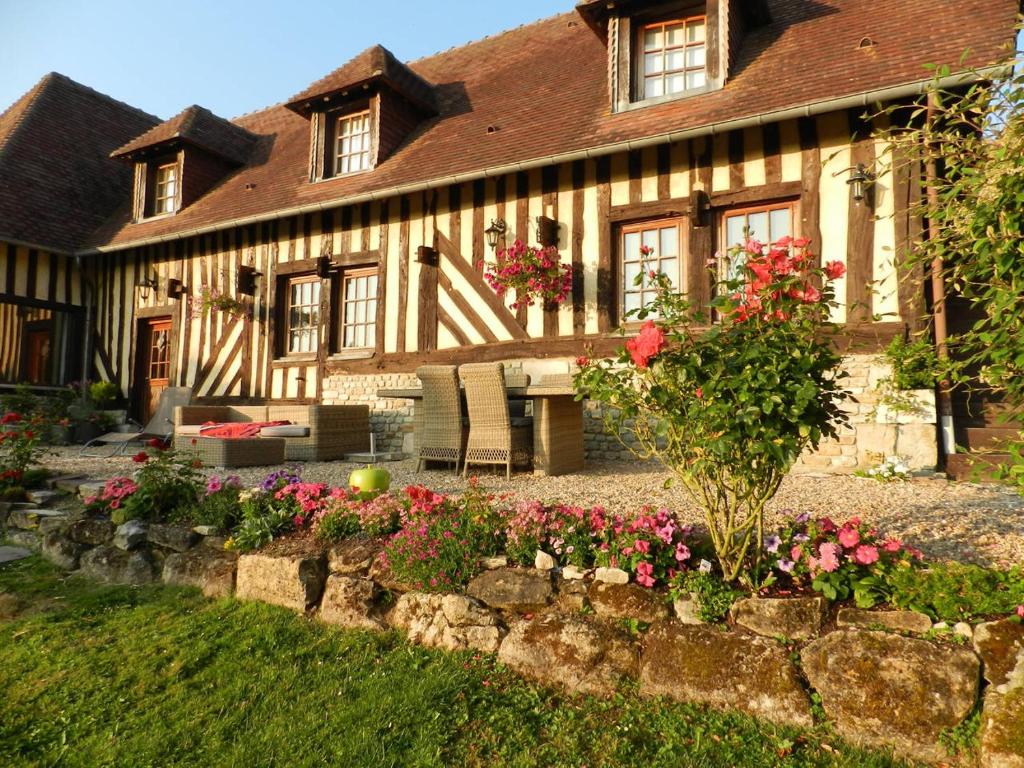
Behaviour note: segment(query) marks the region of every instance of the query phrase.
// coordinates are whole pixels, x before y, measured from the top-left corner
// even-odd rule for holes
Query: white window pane
[[[686,32],[687,36],[687,42],[693,43],[705,41],[706,25],[704,20],[699,21],[693,21],[687,24],[687,28]]]
[[[773,243],[781,238],[792,235],[791,228],[791,218],[789,209],[778,209],[770,212],[770,238]]]
[[[681,93],[688,90],[688,79],[684,74],[680,73],[679,74],[671,75],[666,78],[666,93]]]
[[[373,322],[375,317],[376,317],[377,303],[375,299],[371,299],[371,300],[367,302],[367,318],[368,322]]]
[[[645,75],[657,74],[663,72],[663,55],[659,52],[646,54],[644,58],[644,71]]]
[[[706,84],[706,73],[702,70],[697,70],[699,71],[688,72],[686,76],[686,89],[691,90],[704,87]]]
[[[631,232],[624,235],[623,241],[624,257],[625,260],[635,260],[640,258],[639,249],[641,244],[639,232]]]
[[[678,260],[674,259],[668,259],[661,262],[660,267],[660,271],[664,273],[669,278],[673,285],[678,283],[679,276],[678,272],[679,266]]]
[[[375,324],[371,324],[366,327],[366,334],[365,343],[367,347],[374,346],[376,341],[375,330]]]
[[[706,63],[706,49],[703,45],[691,47],[685,49],[686,56],[685,66],[689,68],[698,67],[704,67]]]
[[[345,303],[345,323],[348,324],[355,322],[355,303],[350,301]]]
[[[664,86],[661,76],[654,76],[656,77],[646,79],[645,82],[644,94],[645,98],[652,98],[662,96],[664,93]]]
[[[356,306],[356,310],[355,323],[364,323],[366,320],[366,307],[365,302],[357,302],[355,306]]]
[[[624,307],[624,311],[627,312],[638,309],[642,306],[642,301],[640,293],[634,292],[630,292],[625,295]]]
[[[664,257],[675,256],[679,254],[678,241],[678,227],[674,226],[660,229],[660,247],[659,256]]]
[[[346,327],[344,332],[344,336],[343,347],[354,347],[354,329],[351,327]]]
[[[749,213],[748,220],[748,225],[750,229],[750,237],[759,240],[763,242],[770,239],[770,232],[768,226],[768,216],[766,212]]]
[[[726,222],[726,236],[727,242],[726,247],[730,248],[743,242],[744,236],[745,216],[730,216]]]
[[[637,263],[628,263],[624,265],[624,286],[626,290],[630,290],[634,285],[635,278],[640,274],[640,265]]]
[[[658,230],[647,230],[642,232],[642,239],[643,245],[654,250],[654,256],[659,256],[658,249]]]
[[[686,65],[686,59],[689,58],[689,50],[679,49],[666,52],[665,57],[665,71],[682,70]]]
[[[645,50],[656,50],[663,47],[663,33],[661,27],[658,27],[646,30],[644,38]]]
[[[366,347],[366,326],[359,326],[356,330],[355,338],[356,340],[356,345],[359,347]]]
[[[378,288],[378,277],[376,273],[369,277],[368,293],[372,296],[376,296]]]
[[[668,48],[682,46],[684,43],[684,28],[683,24],[676,24],[666,28],[665,46]]]

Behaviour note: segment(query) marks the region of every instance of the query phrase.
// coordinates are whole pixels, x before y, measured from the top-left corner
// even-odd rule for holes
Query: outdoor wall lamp
[[[149,276],[139,278],[136,283],[136,287],[139,291],[141,297],[143,301],[148,301],[152,291],[155,291],[158,287],[158,275],[154,272]]]
[[[239,294],[254,296],[256,292],[256,280],[264,274],[256,270],[254,266],[244,265],[239,265],[236,277],[236,287]]]
[[[500,239],[507,233],[507,225],[504,219],[499,218],[497,219],[492,219],[491,224],[484,232],[488,246],[493,250],[496,250]]]
[[[875,174],[867,170],[866,166],[862,162],[856,165],[838,172],[834,175],[845,172],[851,173],[846,183],[850,185],[852,198],[855,203],[859,204],[866,198],[868,190],[868,185],[874,182],[876,178]]]
[[[559,242],[559,224],[557,220],[544,216],[537,216],[536,221],[537,239],[540,245],[547,247],[552,246],[558,246]]]
[[[167,286],[166,290],[168,300],[179,300],[185,295],[186,289],[182,281],[175,278],[171,278],[167,280]]]

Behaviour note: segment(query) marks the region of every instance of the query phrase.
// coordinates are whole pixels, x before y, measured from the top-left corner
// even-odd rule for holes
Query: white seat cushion
[[[187,424],[188,425],[180,425],[175,428],[175,432],[177,435],[196,436],[200,435],[203,427],[202,425]]]
[[[306,425],[296,424],[265,427],[260,430],[260,437],[307,437],[310,432],[310,427]]]

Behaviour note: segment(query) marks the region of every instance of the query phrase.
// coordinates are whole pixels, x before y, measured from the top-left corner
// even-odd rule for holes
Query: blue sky
[[[402,0],[289,0],[177,0],[170,4],[149,0],[0,0],[0,112],[18,98],[48,71],[58,71],[82,83],[166,119],[195,102],[228,119],[284,100],[375,42],[385,45],[401,60],[411,60],[573,8],[573,0],[515,0],[503,3],[480,0],[443,0],[431,3]]]

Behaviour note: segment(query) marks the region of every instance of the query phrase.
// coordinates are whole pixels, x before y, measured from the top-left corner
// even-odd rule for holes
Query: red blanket
[[[201,436],[233,439],[242,438],[250,438],[259,436],[260,430],[265,427],[279,426],[291,424],[286,420],[279,421],[222,423],[208,422],[202,425],[200,429]]]

